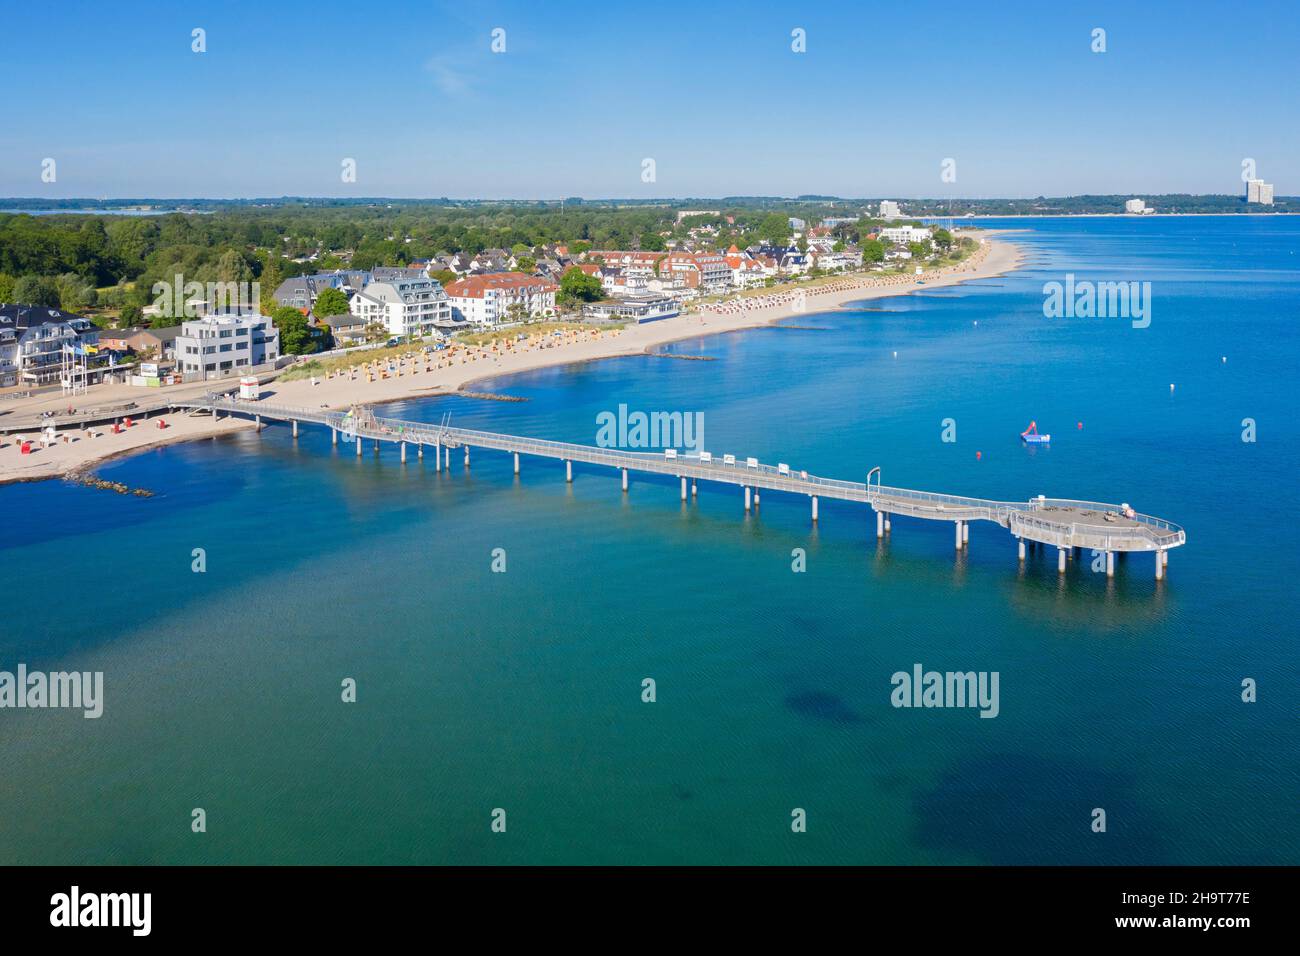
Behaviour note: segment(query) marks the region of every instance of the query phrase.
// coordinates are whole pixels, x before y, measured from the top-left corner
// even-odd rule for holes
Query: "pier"
[[[1185,530],[1169,521],[1130,511],[1122,505],[1039,496],[1023,502],[992,500],[885,486],[880,483],[880,468],[872,468],[863,483],[822,477],[737,456],[702,457],[700,453],[669,455],[582,445],[375,416],[368,408],[347,412],[279,406],[270,403],[210,395],[199,401],[176,403],[175,407],[208,412],[214,416],[241,416],[255,421],[276,420],[290,423],[296,438],[300,422],[329,426],[335,446],[341,439],[362,454],[363,441],[400,445],[400,460],[406,462],[408,446],[415,446],[419,458],[432,449],[436,470],[451,469],[451,449],[461,449],[468,468],[471,448],[504,452],[513,456],[514,474],[520,472],[520,455],[563,462],[566,481],[571,482],[573,462],[607,467],[620,473],[623,491],[629,490],[629,473],[664,475],[680,480],[682,500],[695,495],[700,480],[738,487],[745,512],[760,508],[762,490],[808,497],[812,522],[818,522],[820,498],[862,503],[875,511],[877,540],[890,535],[894,516],[953,523],[955,551],[969,549],[971,522],[989,522],[1007,530],[1017,542],[1018,561],[1025,562],[1027,547],[1056,548],[1058,573],[1065,573],[1068,561],[1081,551],[1096,551],[1105,556],[1105,575],[1114,577],[1116,553],[1152,552],[1156,580],[1166,576],[1170,551],[1186,543]]]

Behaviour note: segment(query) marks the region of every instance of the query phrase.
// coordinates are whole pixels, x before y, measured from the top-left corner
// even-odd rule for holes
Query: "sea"
[[[859,482],[878,466],[884,485],[1019,501],[1041,495],[1128,504],[1186,529],[1161,582],[1150,553],[1122,556],[1111,579],[1087,551],[1058,575],[1055,550],[1031,551],[1022,565],[1007,530],[978,522],[958,554],[951,524],[897,517],[881,543],[868,507],[823,499],[814,525],[807,497],[769,492],[746,514],[738,487],[705,484],[684,504],[675,479],[634,475],[625,494],[615,470],[577,464],[568,484],[561,463],[482,450],[439,474],[431,459],[331,445],[328,429],[282,427],[155,449],[100,466],[101,477],[155,492],[146,499],[55,480],[0,487],[0,577],[8,597],[0,625],[0,669],[103,673],[102,717],[71,709],[0,709],[0,864],[1300,864],[1300,675],[1297,516],[1300,218],[1160,217],[976,220],[1022,246],[1024,267],[1006,276],[796,316],[778,326],[679,342],[665,351],[709,361],[624,357],[488,379],[474,388],[527,401],[437,397],[387,405],[387,415],[594,445],[602,418],[619,410],[701,415],[703,448]],[[1148,318],[1048,315],[1046,289],[1069,282],[1149,282]],[[997,676],[997,706],[896,707],[898,678],[915,670]],[[1028,447],[1020,435],[1032,420],[1051,443]]]

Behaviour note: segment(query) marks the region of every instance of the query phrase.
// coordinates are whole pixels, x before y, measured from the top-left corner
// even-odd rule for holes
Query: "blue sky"
[[[0,196],[239,197],[278,195],[520,198],[835,194],[849,196],[1024,196],[1093,193],[1238,192],[1243,157],[1283,195],[1300,194],[1300,127],[1294,64],[1300,61],[1300,6],[1292,3],[860,3],[801,5],[789,3],[383,3],[125,3],[10,4],[0,50],[7,91],[0,165]],[[191,30],[206,30],[207,53],[191,52]],[[356,183],[341,182],[343,159],[356,159]],[[943,159],[956,160],[956,182],[939,179]],[[56,160],[57,181],[41,182],[41,162]],[[1096,27],[1106,30],[1106,53],[1090,51]],[[505,30],[505,53],[490,51],[495,28]],[[795,28],[806,32],[806,53],[791,50]],[[642,182],[643,159],[655,160],[655,181]]]

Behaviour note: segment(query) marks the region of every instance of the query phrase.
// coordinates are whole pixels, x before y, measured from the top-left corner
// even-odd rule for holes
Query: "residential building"
[[[1259,179],[1250,179],[1247,184],[1247,199],[1248,203],[1268,205],[1274,205],[1274,185]]]
[[[361,289],[374,278],[370,272],[355,270],[340,270],[337,271],[292,277],[284,280],[273,292],[272,296],[277,305],[306,310],[312,309],[319,294],[325,288],[337,288],[349,295]]]
[[[270,317],[256,314],[239,314],[229,313],[212,315],[183,322],[180,333],[175,338],[174,350],[180,371],[186,375],[204,379],[216,378],[240,372],[256,366],[273,363],[280,357],[279,334]]]
[[[414,276],[399,275],[382,281],[377,279],[353,296],[349,304],[349,311],[368,325],[373,323],[384,324],[391,337],[404,338],[409,341],[421,337],[441,334],[437,326],[450,325],[453,319],[452,306],[447,293],[438,281],[421,273]]]
[[[899,203],[895,201],[881,201],[879,205],[879,212],[880,218],[887,219],[901,218],[901,213]]]
[[[145,328],[139,327],[120,330],[101,330],[98,343],[101,348],[119,352],[154,353],[161,358],[168,359],[174,358],[174,341],[181,331],[181,325],[163,328]]]
[[[96,350],[99,330],[87,318],[44,306],[0,304],[0,386],[24,384],[42,385],[59,381],[65,365],[74,353],[83,363],[87,352]]]
[[[698,290],[703,294],[725,291],[731,284],[732,271],[724,256],[716,253],[674,253],[664,255],[657,271],[661,277],[670,276],[680,277],[687,287]]]
[[[451,283],[446,290],[455,318],[481,326],[489,326],[512,320],[516,317],[540,317],[554,312],[558,284],[549,280],[516,272],[474,274]]]
[[[1143,199],[1130,199],[1125,201],[1125,210],[1126,214],[1134,214],[1139,215],[1152,214],[1155,212],[1154,208],[1146,205]]]
[[[318,323],[329,328],[334,341],[337,347],[346,347],[365,343],[367,336],[366,332],[367,322],[363,317],[350,312],[341,314],[316,318]]]
[[[931,241],[932,235],[930,228],[910,226],[890,227],[880,229],[879,238],[888,242],[904,244],[915,242]]]

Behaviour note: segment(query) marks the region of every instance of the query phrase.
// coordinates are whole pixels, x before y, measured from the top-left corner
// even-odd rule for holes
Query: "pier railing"
[[[1018,537],[1052,544],[1061,548],[1094,548],[1100,550],[1165,550],[1185,544],[1186,536],[1181,526],[1146,514],[1127,515],[1119,504],[1039,497],[1022,502],[992,500],[828,478],[735,456],[733,463],[721,456],[705,461],[697,451],[669,457],[662,452],[631,451],[375,416],[367,409],[361,414],[240,400],[211,394],[202,401],[180,405],[249,416],[328,425],[351,438],[450,447],[474,447],[663,475],[726,483],[739,486],[866,503],[877,512],[962,523],[979,520],[994,521]]]

